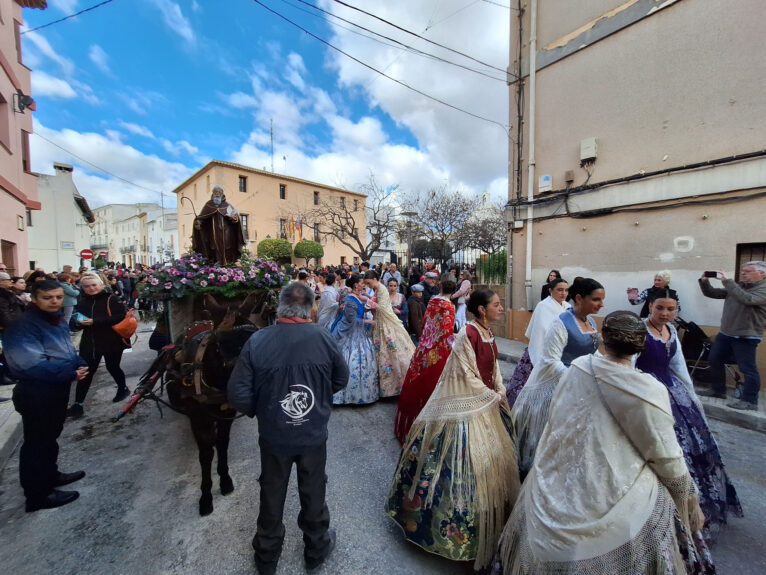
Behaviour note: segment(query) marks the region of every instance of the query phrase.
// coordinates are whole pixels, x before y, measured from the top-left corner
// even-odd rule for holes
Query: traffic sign
[[[95,256],[93,250],[87,249],[82,249],[79,254],[82,259],[91,259]]]
[[[99,254],[102,258],[107,258],[108,256],[108,252],[106,251],[100,251]]]

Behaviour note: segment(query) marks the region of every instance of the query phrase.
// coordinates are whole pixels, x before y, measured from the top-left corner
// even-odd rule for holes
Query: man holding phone
[[[740,400],[727,404],[731,408],[745,410],[756,410],[760,388],[760,377],[756,362],[756,349],[763,337],[763,331],[766,326],[766,261],[749,261],[740,270],[740,283],[727,277],[723,271],[706,271],[698,281],[703,294],[709,298],[725,299],[721,321],[720,331],[716,338],[708,357],[713,377],[712,389],[701,390],[696,393],[701,396],[726,398],[726,377],[724,365],[733,354],[739,370],[745,376],[743,395]],[[709,278],[716,278],[721,281],[723,288],[713,288],[710,284]]]

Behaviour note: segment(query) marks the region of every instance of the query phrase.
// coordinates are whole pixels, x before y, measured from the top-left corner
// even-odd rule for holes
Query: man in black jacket
[[[301,507],[298,522],[304,534],[304,556],[306,567],[310,572],[323,564],[335,545],[335,531],[329,529],[329,511],[325,502],[326,477],[325,473],[327,426],[332,407],[332,395],[347,386],[349,370],[334,339],[325,328],[310,322],[315,293],[301,282],[294,282],[282,289],[277,324],[256,332],[247,342],[227,385],[229,401],[235,408],[251,417],[257,416],[261,456],[260,503],[256,534],[253,539],[256,567],[261,575],[275,574],[282,547],[285,531],[282,519],[285,498],[292,465],[296,465]]]

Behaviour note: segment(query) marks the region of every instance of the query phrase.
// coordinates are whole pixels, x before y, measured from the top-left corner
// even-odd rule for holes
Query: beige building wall
[[[318,202],[326,201],[339,204],[342,198],[353,212],[359,230],[362,234],[366,228],[365,195],[296,178],[255,169],[236,164],[213,160],[174,190],[178,200],[178,240],[181,253],[186,253],[191,247],[191,237],[195,209],[198,214],[204,205],[210,199],[212,187],[220,186],[224,189],[226,198],[246,219],[248,248],[252,256],[257,255],[257,243],[268,237],[277,238],[281,236],[281,220],[295,220],[299,215],[304,219],[314,208],[314,193],[318,193]],[[357,257],[352,250],[336,239],[325,237],[321,232],[324,227],[320,222],[320,243],[325,247],[322,262],[328,264],[353,263]],[[303,226],[303,239],[315,240],[314,229],[310,224]],[[298,233],[286,238],[294,244],[299,241]],[[285,199],[280,199],[280,186],[285,186]],[[240,191],[240,178],[245,178],[244,191]],[[303,264],[306,260],[293,258],[294,262]],[[193,202],[194,211],[188,201]],[[353,211],[356,202],[357,210]]]
[[[631,308],[625,293],[627,287],[648,288],[656,271],[669,269],[681,299],[682,317],[702,325],[712,334],[718,330],[722,303],[702,297],[696,282],[702,271],[722,269],[731,275],[738,269],[738,256],[762,255],[766,240],[762,217],[766,209],[766,150],[761,126],[766,113],[763,80],[766,75],[766,46],[762,31],[763,3],[758,0],[724,3],[711,0],[679,1],[555,0],[538,2],[535,111],[534,221],[531,233],[532,287],[525,289],[528,233],[526,202],[529,152],[529,10],[524,14],[521,53],[518,47],[518,19],[512,13],[510,58],[512,70],[521,61],[524,103],[520,171],[517,147],[512,142],[509,152],[511,162],[508,217],[517,230],[511,234],[512,271],[511,290],[512,309],[531,309],[538,302],[541,286],[550,269],[559,269],[567,280],[577,275],[595,277],[606,287],[606,306],[601,315],[617,309]],[[588,173],[580,164],[580,141],[596,138],[597,156]],[[510,85],[511,122],[517,127],[517,86]],[[537,190],[541,175],[551,175],[553,191],[541,193]],[[566,172],[572,171],[573,181],[567,183]],[[766,367],[762,349],[761,366]]]
[[[35,219],[31,211],[41,209],[37,197],[37,180],[31,169],[28,140],[32,133],[32,110],[27,108],[23,113],[14,110],[19,92],[27,96],[31,96],[30,70],[23,63],[19,30],[23,21],[21,5],[13,0],[0,0],[0,261],[4,262],[11,274],[20,275],[29,269],[28,242],[26,228],[28,221]],[[26,6],[45,8],[45,1],[25,1]]]

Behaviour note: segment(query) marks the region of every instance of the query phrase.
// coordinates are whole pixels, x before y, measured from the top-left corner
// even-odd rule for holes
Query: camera
[[[705,271],[704,273],[704,277],[709,278],[716,278],[717,276],[717,272],[715,271]]]

